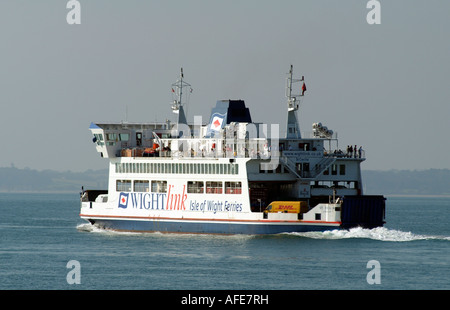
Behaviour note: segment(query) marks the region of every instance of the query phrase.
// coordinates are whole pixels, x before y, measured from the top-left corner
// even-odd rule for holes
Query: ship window
[[[102,146],[104,146],[103,137],[103,135],[101,134],[94,134],[95,139],[93,140],[95,141],[97,145]]]
[[[309,172],[310,170],[310,168],[309,163],[303,163],[302,166],[302,168],[304,172]]]
[[[223,190],[222,186],[222,182],[211,181],[207,181],[206,184],[206,193],[209,194],[222,194]]]
[[[346,169],[344,168],[346,168],[344,164],[341,164],[339,168],[339,174],[341,175],[345,175],[346,173]]]
[[[205,182],[199,181],[188,181],[187,188],[187,193],[203,193],[204,183]]]
[[[225,193],[228,194],[241,194],[242,192],[242,183],[240,182],[225,182]]]
[[[134,183],[134,191],[137,192],[148,192],[149,190],[149,181],[141,180],[135,180]]]
[[[238,164],[231,164],[231,169],[230,173],[233,174],[237,174],[238,166]]]
[[[129,134],[125,133],[120,133],[119,136],[119,140],[122,141],[128,141],[129,139]]]
[[[332,166],[332,175],[337,175],[337,166],[338,165],[334,164]]]
[[[166,193],[167,191],[167,181],[152,181],[151,184],[152,192],[161,193]]]
[[[119,192],[131,192],[131,180],[116,180],[116,191]]]
[[[117,137],[117,134],[113,133],[106,133],[106,139],[109,141],[116,141]]]
[[[196,164],[188,163],[184,164],[168,163],[115,163],[115,173],[160,173],[183,174],[230,174],[234,175],[239,174],[238,164]],[[340,166],[335,168],[337,175],[337,170],[339,167],[340,174],[345,174],[345,167]],[[264,170],[260,171],[264,173]]]
[[[103,141],[103,134],[94,134],[94,135],[96,139],[96,140],[100,142],[101,141]]]

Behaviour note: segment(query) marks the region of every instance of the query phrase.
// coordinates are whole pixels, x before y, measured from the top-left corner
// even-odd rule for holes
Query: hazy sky
[[[300,125],[303,131],[311,131],[312,122],[321,122],[339,134],[339,146],[345,149],[347,144],[362,145],[368,158],[363,164],[363,169],[409,169],[450,168],[450,121],[450,1],[381,0],[381,25],[368,25],[366,0],[341,1],[299,0],[286,1],[242,0],[186,0],[182,1],[108,0],[81,0],[81,25],[70,25],[66,22],[67,0],[47,0],[37,1],[1,0],[0,5],[0,107],[0,167],[16,166],[22,168],[82,171],[107,167],[107,160],[101,159],[95,148],[88,128],[91,121],[104,122],[125,120],[127,109],[129,122],[149,122],[157,120],[175,119],[169,104],[172,99],[171,84],[178,78],[180,67],[184,67],[185,77],[194,89],[187,110],[189,121],[197,114],[207,118],[218,99],[243,99],[251,110],[253,121],[279,123],[281,128],[285,128],[286,116],[285,79],[291,63],[296,74],[305,76],[308,90],[299,112]]]

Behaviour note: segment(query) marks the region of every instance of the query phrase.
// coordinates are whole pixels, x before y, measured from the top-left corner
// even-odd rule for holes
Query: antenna
[[[173,101],[171,104],[172,111],[176,114],[178,114],[178,120],[177,118],[176,128],[178,128],[178,124],[183,124],[187,125],[187,121],[184,110],[183,105],[184,105],[183,98],[183,89],[187,87],[191,88],[188,93],[187,91],[185,95],[185,100],[187,101],[189,94],[193,92],[190,84],[184,81],[184,77],[183,68],[181,68],[180,77],[173,85],[172,83],[172,89]]]
[[[286,138],[301,139],[301,135],[300,128],[297,117],[296,112],[299,108],[300,101],[300,97],[303,97],[306,90],[306,86],[304,82],[304,76],[300,79],[293,79],[293,65],[291,65],[290,70],[288,74],[286,88],[286,96],[288,99],[288,110],[287,125]],[[301,93],[293,94],[293,83],[303,82],[301,89]]]
[[[172,103],[172,109],[175,114],[179,114],[182,107],[184,103],[183,102],[183,88],[190,87],[190,92],[192,92],[192,89],[190,84],[184,81],[184,77],[183,68],[181,68],[180,77],[176,82],[172,84],[172,94],[173,92],[175,98]]]
[[[304,82],[304,77],[303,75],[301,79],[293,79],[293,65],[290,65],[290,70],[288,74],[286,89],[286,96],[288,99],[288,111],[296,111],[299,109],[299,105],[300,101],[298,98],[304,96],[304,92],[306,91],[306,86]],[[292,94],[293,84],[293,83],[297,83],[299,82],[303,82],[303,84],[301,88],[302,92],[300,95],[300,93],[296,94]]]

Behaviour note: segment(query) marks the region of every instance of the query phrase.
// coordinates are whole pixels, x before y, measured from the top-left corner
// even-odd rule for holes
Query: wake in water
[[[85,223],[77,225],[77,230],[87,232],[95,232],[95,230],[100,230],[98,231],[102,230],[100,229],[95,226],[88,223]]]
[[[405,232],[397,230],[380,227],[372,229],[366,229],[359,227],[348,230],[335,230],[320,232],[303,232],[284,233],[285,235],[296,236],[314,239],[325,239],[329,240],[348,239],[356,238],[395,242],[402,242],[424,240],[446,240],[450,241],[450,237],[442,236],[431,236],[415,234],[411,232]],[[84,223],[77,226],[77,230],[87,232],[107,234],[128,235],[166,235],[159,232],[146,233],[134,232],[119,232],[100,228],[95,225],[92,225],[88,223]],[[181,236],[192,235],[190,234],[181,234]],[[193,234],[198,236],[200,234]]]
[[[95,225],[93,225],[89,223],[84,223],[82,224],[77,225],[77,230],[85,232],[97,233],[108,234],[121,234],[128,235],[137,234],[141,234],[137,232],[122,232],[105,229],[99,227]]]
[[[95,225],[93,225],[89,223],[82,223],[84,224],[80,224],[76,227],[78,231],[96,233],[106,233],[113,232],[99,227]]]
[[[244,241],[254,237],[254,235],[242,235],[234,234],[228,235],[200,233],[164,233],[156,231],[154,232],[144,232],[122,231],[118,231],[102,228],[92,224],[88,223],[84,223],[76,226],[77,230],[83,232],[96,233],[106,235],[116,236],[125,235],[148,236],[152,236],[168,238],[192,238],[194,235],[196,239],[203,238],[209,238],[213,237],[214,239],[223,238],[236,240],[240,241]]]
[[[366,229],[359,227],[348,230],[336,230],[320,232],[289,233],[289,235],[293,235],[315,239],[341,239],[362,238],[382,241],[401,242],[413,241],[422,240],[449,240],[450,242],[450,237],[440,236],[431,236],[415,234],[411,232],[405,232],[397,230],[385,228],[386,227],[379,227],[372,229]]]

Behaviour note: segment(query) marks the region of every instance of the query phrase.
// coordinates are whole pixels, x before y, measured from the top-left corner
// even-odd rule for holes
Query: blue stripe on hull
[[[274,234],[286,232],[296,232],[321,231],[339,229],[339,226],[333,226],[317,224],[283,224],[271,223],[259,224],[219,222],[198,222],[164,221],[156,220],[150,221],[124,220],[96,219],[95,224],[102,228],[123,231],[154,232],[194,233],[230,234]]]

